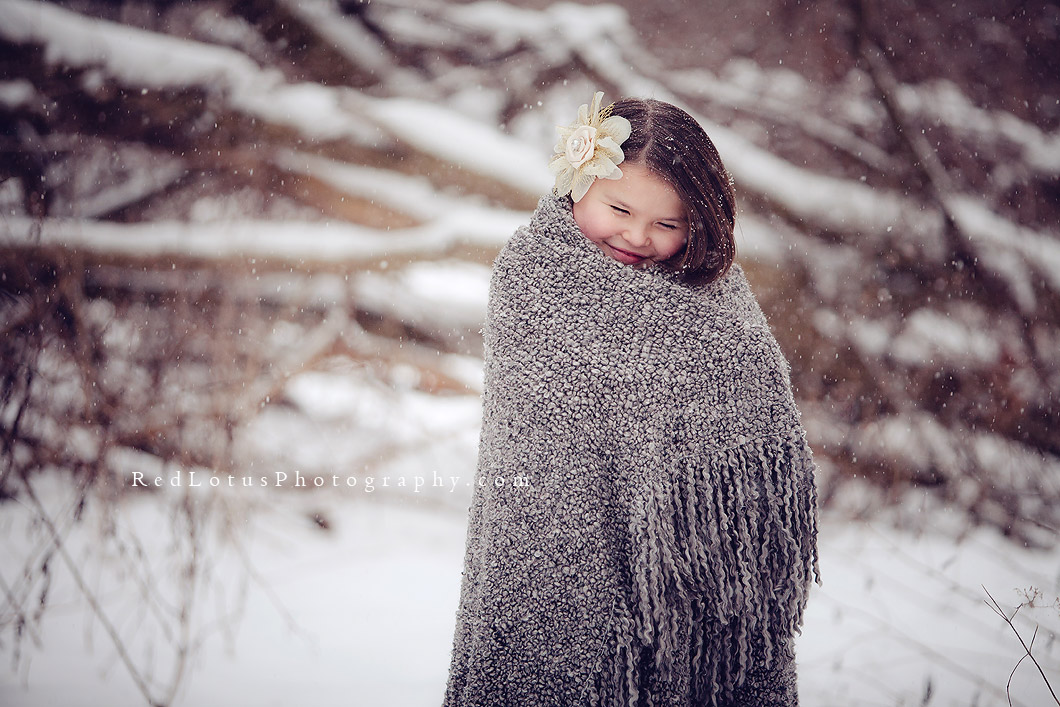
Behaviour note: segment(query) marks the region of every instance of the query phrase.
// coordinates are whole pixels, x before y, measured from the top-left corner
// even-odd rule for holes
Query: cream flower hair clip
[[[555,154],[549,164],[549,168],[556,176],[554,191],[559,197],[570,193],[575,202],[580,201],[596,178],[621,179],[622,172],[618,165],[625,159],[620,145],[630,136],[631,128],[629,121],[622,116],[610,116],[611,106],[601,111],[603,92],[595,92],[591,106],[583,104],[579,108],[577,121],[569,126],[556,126],[560,137],[554,148]]]

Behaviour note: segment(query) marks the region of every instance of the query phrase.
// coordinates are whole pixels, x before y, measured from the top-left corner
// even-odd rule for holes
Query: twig
[[[152,707],[166,707],[163,703],[155,700],[151,693],[150,687],[131,659],[120,636],[95,596],[85,582],[75,562],[68,552],[51,518],[35,493],[28,479],[22,478],[23,486],[39,517],[51,535],[57,551],[67,566],[80,591],[109,636],[119,657],[125,665],[134,683]]]
[[[311,363],[324,355],[340,338],[345,328],[353,324],[341,307],[334,307],[328,313],[323,322],[304,336],[298,349],[281,361],[276,362],[272,367],[272,375],[260,375],[248,385],[244,393],[233,403],[218,403],[219,407],[228,409],[237,422],[243,422],[260,409],[266,400],[279,396],[289,379],[306,369]]]
[[[0,574],[0,589],[3,593],[14,614],[16,622],[29,634],[35,645],[39,648],[42,644],[41,638],[34,624],[33,619],[22,610],[17,601],[12,588]]]
[[[1036,625],[1029,646],[1014,625],[1012,620],[1024,604],[1017,606],[1011,617],[1007,615],[987,589],[983,585],[983,589],[989,598],[985,603],[1008,624],[1024,649],[1025,655],[1020,658],[1009,677],[1009,682],[1006,688],[1006,693],[1009,699],[1009,703],[1011,706],[1011,698],[1010,689],[1012,678],[1019,665],[1024,659],[1029,658],[1040,673],[1055,703],[1060,706],[1060,700],[1057,696],[1044,670],[1032,653],[1033,644],[1037,634],[1038,627]]]
[[[955,192],[952,179],[924,134],[913,126],[912,120],[903,107],[898,97],[899,83],[874,35],[874,22],[870,18],[872,7],[864,0],[854,0],[851,5],[857,22],[856,51],[865,61],[869,75],[880,95],[885,109],[896,129],[899,137],[912,155],[914,162],[926,180],[932,197],[940,209],[947,224],[944,235],[955,258],[963,261],[968,265],[975,265],[974,254],[958,226],[958,221],[950,205],[950,198]]]
[[[846,612],[862,616],[876,625],[878,629],[899,639],[914,647],[921,655],[929,659],[942,668],[950,671],[955,675],[965,679],[985,692],[990,693],[998,697],[1002,694],[1000,687],[989,683],[982,674],[971,669],[961,662],[951,657],[946,652],[928,645],[902,630],[892,622],[883,618],[860,606],[842,601],[833,597],[833,601]]]
[[[187,583],[186,598],[178,616],[180,641],[178,646],[175,670],[162,704],[170,704],[175,700],[187,669],[191,640],[191,617],[195,599],[201,564],[200,554],[201,544],[200,529],[186,488],[185,490],[184,498],[180,508],[185,514],[188,525],[188,535],[190,542],[190,554],[184,575]]]

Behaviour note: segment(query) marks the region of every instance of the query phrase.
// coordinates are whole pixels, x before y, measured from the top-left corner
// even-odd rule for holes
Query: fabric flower
[[[609,115],[610,108],[600,111],[603,92],[596,92],[590,105],[583,104],[579,108],[577,121],[569,126],[556,126],[559,136],[549,168],[556,176],[554,190],[556,194],[562,196],[570,193],[575,202],[580,201],[596,178],[617,179],[622,178],[622,172],[618,165],[625,159],[620,145],[630,136],[631,126],[625,117]]]

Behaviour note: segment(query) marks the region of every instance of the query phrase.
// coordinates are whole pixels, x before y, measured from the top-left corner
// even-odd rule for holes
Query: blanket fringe
[[[653,695],[670,695],[685,703],[718,705],[740,687],[753,663],[774,661],[799,630],[811,580],[820,581],[816,548],[817,518],[812,455],[800,431],[788,435],[754,440],[700,457],[688,456],[662,468],[667,472],[649,477],[634,490],[631,508],[630,605],[619,595],[613,613],[612,632],[600,681],[600,704],[642,707],[642,694],[650,706]]]

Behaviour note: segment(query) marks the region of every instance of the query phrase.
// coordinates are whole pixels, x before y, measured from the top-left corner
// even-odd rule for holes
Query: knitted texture
[[[543,197],[530,223],[516,232],[495,261],[485,330],[485,386],[479,459],[469,517],[465,563],[445,705],[654,705],[797,705],[792,638],[799,628],[809,585],[817,569],[814,467],[791,392],[788,366],[738,265],[709,286],[689,286],[661,267],[631,268],[609,258],[580,233],[566,197]]]

